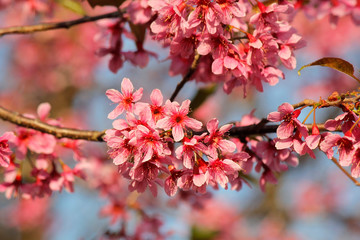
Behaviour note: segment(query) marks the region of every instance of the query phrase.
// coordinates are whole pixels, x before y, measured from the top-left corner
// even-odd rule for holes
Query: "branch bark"
[[[104,142],[103,137],[106,130],[101,131],[87,130],[80,130],[71,128],[59,127],[47,124],[43,122],[36,119],[32,119],[24,116],[16,112],[11,111],[4,108],[0,106],[0,119],[7,121],[19,126],[36,130],[45,133],[53,135],[57,138],[64,138],[79,139],[91,141]],[[266,125],[269,122],[264,118],[260,123],[247,126],[235,127],[229,130],[229,136],[236,138],[243,139],[248,136],[253,135],[261,135],[269,133],[275,133],[279,125],[278,124]],[[324,124],[317,124],[320,131],[326,131]],[[305,124],[309,131],[312,129],[312,124]],[[206,130],[199,132],[194,132],[194,134],[202,134]]]
[[[122,17],[122,13],[118,11],[113,12],[100,15],[94,16],[86,16],[78,19],[67,21],[52,23],[44,23],[36,25],[20,26],[11,27],[0,29],[0,37],[5,35],[16,34],[27,34],[36,32],[52,30],[57,29],[67,29],[73,26],[78,25],[84,23],[96,21],[101,19],[112,18]]]
[[[105,141],[101,138],[105,135],[105,131],[91,131],[68,128],[59,127],[48,124],[38,120],[25,117],[18,113],[10,111],[0,106],[0,118],[4,120],[12,123],[22,127],[29,128],[45,133],[51,134],[58,138],[62,138],[81,139],[91,141]]]

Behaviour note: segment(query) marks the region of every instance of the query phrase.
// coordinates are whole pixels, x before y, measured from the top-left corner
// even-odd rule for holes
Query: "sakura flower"
[[[142,153],[141,154],[141,161],[144,162],[150,160],[153,156],[154,153],[158,156],[164,157],[165,155],[169,155],[172,153],[171,152],[167,146],[160,137],[158,132],[152,129],[146,128],[146,127],[142,125],[138,125],[136,133],[136,138],[132,138],[129,142],[129,144],[137,147],[137,151]]]
[[[133,84],[131,82],[128,78],[123,78],[123,80],[121,84],[121,93],[118,91],[114,89],[110,89],[105,92],[107,96],[112,102],[117,103],[118,103],[118,105],[113,111],[108,114],[108,118],[110,119],[114,119],[120,115],[124,110],[128,111],[132,111],[133,107],[133,104],[141,99],[143,92],[143,88],[141,88],[134,92]]]
[[[353,159],[356,150],[354,146],[355,141],[354,139],[347,136],[341,137],[340,135],[336,134],[329,133],[320,144],[320,149],[325,152],[328,158],[330,159],[332,158],[334,153],[333,148],[333,147],[337,147],[339,152],[339,163],[343,166],[349,166],[351,163]]]
[[[180,105],[176,102],[172,102],[168,101],[166,105],[166,118],[160,119],[157,123],[157,127],[161,128],[165,130],[172,130],[172,134],[176,142],[181,141],[184,137],[184,127],[188,127],[192,129],[197,130],[201,129],[202,123],[194,119],[187,116],[189,112],[190,100],[186,100]]]
[[[286,171],[288,168],[286,164],[284,163],[286,163],[291,166],[296,167],[299,163],[297,158],[292,154],[290,149],[284,149],[278,150],[275,146],[275,144],[271,141],[262,141],[257,143],[256,148],[256,152],[261,159],[263,163],[267,165],[271,170],[278,172]]]
[[[185,168],[192,169],[194,164],[195,156],[197,153],[203,153],[207,152],[207,148],[202,142],[203,139],[205,135],[205,132],[203,135],[199,136],[195,135],[190,139],[184,137],[183,141],[183,145],[180,146],[176,149],[175,154],[176,152],[176,157],[183,160],[183,164]]]
[[[299,110],[294,111],[294,110],[293,106],[288,103],[284,103],[278,107],[278,112],[273,112],[269,114],[267,118],[269,121],[276,122],[283,121],[277,129],[277,135],[279,139],[286,139],[293,135],[295,128],[297,128],[303,136],[307,136],[307,128],[296,118],[299,116],[300,112]]]
[[[360,147],[359,149],[360,143],[358,143],[354,145],[354,146],[356,150],[354,154],[354,156],[351,164],[351,175],[356,178],[359,178],[360,176]]]
[[[9,141],[12,141],[15,137],[15,135],[11,132],[5,132],[0,138],[0,166],[4,167],[8,167],[10,163],[10,156],[12,153],[12,152],[9,147]]]
[[[210,134],[210,135],[206,137],[204,142],[208,144],[209,148],[210,155],[213,157],[217,157],[218,152],[216,151],[220,150],[224,152],[234,152],[236,148],[235,144],[229,140],[224,139],[224,134],[232,128],[232,124],[227,124],[223,126],[219,129],[218,128],[219,121],[218,120],[214,118],[207,123],[207,128]]]
[[[239,165],[233,161],[229,159],[210,159],[210,161],[208,167],[209,177],[209,181],[213,183],[213,184],[217,182],[218,183],[225,189],[227,189],[227,184],[229,181],[229,176],[227,175],[232,175],[234,176],[238,174],[238,173],[241,169]]]
[[[158,89],[154,89],[151,94],[150,97],[152,103],[150,106],[150,107],[154,121],[156,121],[160,119],[165,116],[165,108],[162,106],[163,102],[163,97],[161,91]]]

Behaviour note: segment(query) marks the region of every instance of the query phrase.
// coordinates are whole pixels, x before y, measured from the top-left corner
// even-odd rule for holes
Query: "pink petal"
[[[139,89],[133,93],[132,98],[133,96],[133,102],[135,102],[140,100],[143,94],[143,88],[141,88]]]
[[[163,97],[161,91],[158,89],[154,89],[151,94],[150,97],[151,100],[153,105],[157,106],[161,106],[163,102]]]
[[[222,58],[218,58],[214,60],[211,67],[212,68],[212,72],[217,75],[219,75],[223,74],[223,60]]]
[[[213,133],[215,133],[218,127],[219,121],[215,118],[211,119],[207,124],[207,129],[211,135],[212,132]]]
[[[281,58],[286,60],[290,58],[292,53],[290,47],[289,47],[285,45],[283,45],[280,50],[278,54],[280,58]]]
[[[288,113],[292,113],[294,110],[293,106],[291,104],[287,103],[285,103],[281,104],[278,108],[278,112],[282,113],[284,115]]]
[[[321,135],[311,135],[307,137],[306,138],[306,143],[311,150],[312,148],[312,150],[318,147],[319,143],[320,143]]]
[[[193,182],[195,186],[199,187],[203,185],[206,181],[206,177],[205,174],[195,174],[197,175],[193,175]]]
[[[202,126],[202,123],[199,121],[195,119],[191,118],[185,118],[184,121],[185,125],[190,128],[196,130],[200,130]]]
[[[224,139],[219,142],[219,147],[220,147],[222,151],[229,152],[230,152],[230,153],[235,151],[236,149],[236,144],[229,140],[226,140]]]
[[[188,98],[187,100],[183,101],[179,109],[179,113],[183,115],[187,115],[189,111],[189,107],[191,102]]]
[[[291,138],[287,138],[289,139],[281,139],[277,140],[275,145],[276,149],[281,150],[281,149],[285,149],[291,147],[293,144],[293,142]]]
[[[268,114],[267,119],[268,120],[274,122],[278,122],[282,120],[280,112],[272,112]]]
[[[156,126],[159,128],[163,128],[161,129],[167,130],[171,129],[172,125],[170,120],[169,117],[165,117],[165,118],[159,120],[156,124]]]
[[[120,115],[121,114],[122,114],[125,109],[124,108],[122,104],[119,104],[113,111],[108,114],[108,118],[110,119],[114,119]]]
[[[110,89],[106,91],[106,96],[113,102],[117,103],[121,101],[122,101],[123,97],[121,93],[118,91],[114,89]]]
[[[179,125],[175,125],[177,126],[174,126],[172,130],[172,134],[174,138],[175,141],[177,142],[183,139],[184,137],[184,129]]]
[[[225,159],[224,161],[223,159],[223,162],[226,166],[226,171],[229,171],[230,173],[233,172],[237,172],[241,170],[241,168],[238,164],[233,161],[229,159]]]
[[[50,104],[46,102],[47,103],[42,103],[38,106],[37,110],[37,114],[38,114],[40,120],[44,121],[47,117],[49,114],[51,109],[51,105]]]
[[[224,66],[229,69],[233,70],[234,69],[238,66],[238,61],[231,57],[227,56],[224,59]]]
[[[130,80],[131,79],[125,78],[123,78],[121,85],[121,89],[122,93],[126,96],[130,96],[132,94],[133,90],[134,90],[133,85]]]
[[[175,181],[173,180],[171,176],[169,177],[165,180],[165,184],[164,189],[167,195],[171,197],[175,195],[177,191],[177,185]]]
[[[294,129],[294,124],[293,126],[292,122],[282,122],[279,127],[278,127],[276,132],[279,139],[284,139],[288,138],[293,135]]]

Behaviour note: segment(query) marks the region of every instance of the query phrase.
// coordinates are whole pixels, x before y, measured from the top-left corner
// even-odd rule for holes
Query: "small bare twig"
[[[74,20],[60,22],[52,23],[44,23],[36,25],[23,26],[19,26],[11,27],[0,29],[0,36],[2,36],[12,34],[27,34],[36,32],[52,30],[57,29],[67,29],[73,26],[78,25],[84,23],[96,21],[101,19],[122,17],[122,13],[118,11],[113,12],[100,15],[94,16],[87,16]]]

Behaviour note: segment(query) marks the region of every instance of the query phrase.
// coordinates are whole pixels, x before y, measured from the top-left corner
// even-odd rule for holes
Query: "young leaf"
[[[64,7],[68,9],[73,12],[77,13],[81,15],[86,15],[86,13],[84,9],[83,8],[80,3],[73,0],[57,0],[58,4],[59,4]]]
[[[94,8],[96,6],[113,6],[118,7],[125,1],[123,0],[87,0],[92,8]]]
[[[355,76],[354,73],[354,66],[350,63],[340,58],[336,58],[326,57],[327,58],[322,58],[316,61],[309,64],[303,66],[299,69],[298,73],[300,76],[300,71],[305,68],[311,66],[318,66],[329,67],[341,72],[342,72],[350,76],[359,82],[360,82],[360,79]]]

